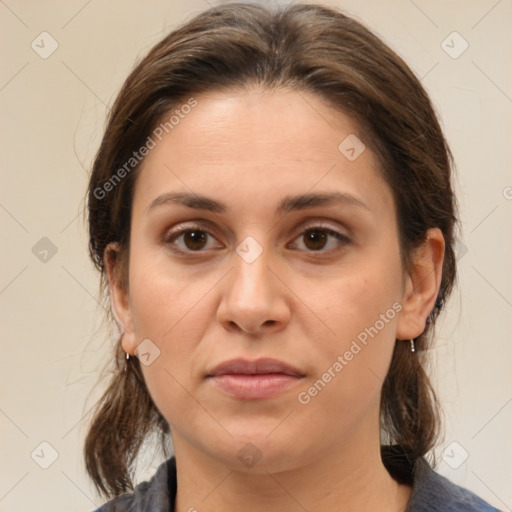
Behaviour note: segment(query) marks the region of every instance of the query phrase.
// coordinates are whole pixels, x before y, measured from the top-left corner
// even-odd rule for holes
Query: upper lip
[[[297,377],[302,377],[305,375],[299,370],[291,365],[279,360],[271,358],[262,358],[255,360],[249,360],[241,358],[226,361],[221,363],[208,372],[208,376],[216,376],[228,374],[245,374],[249,375],[264,374],[279,373]]]

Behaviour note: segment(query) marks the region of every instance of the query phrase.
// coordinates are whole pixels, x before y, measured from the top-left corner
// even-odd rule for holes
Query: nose
[[[283,329],[290,319],[290,304],[288,290],[279,277],[279,273],[268,265],[272,263],[267,255],[269,251],[265,249],[255,261],[247,262],[235,252],[234,257],[234,267],[229,273],[226,280],[222,298],[217,313],[217,318],[220,324],[228,331],[234,331],[238,330],[251,334],[266,334]]]

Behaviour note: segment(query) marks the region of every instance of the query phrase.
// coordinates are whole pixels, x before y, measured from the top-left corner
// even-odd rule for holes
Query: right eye
[[[192,252],[204,252],[205,249],[219,247],[219,244],[208,247],[208,237],[214,237],[210,233],[202,228],[191,227],[191,228],[182,229],[176,232],[166,235],[163,241],[166,245],[170,245],[172,250],[183,253]]]

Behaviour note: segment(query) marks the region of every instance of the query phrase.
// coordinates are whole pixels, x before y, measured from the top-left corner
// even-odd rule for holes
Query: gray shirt
[[[410,474],[403,473],[396,479],[403,481],[409,480],[414,488],[406,512],[500,512],[496,508],[485,502],[473,493],[453,483],[433,470],[425,459],[419,458],[409,469]],[[133,492],[121,495],[113,499],[93,512],[173,512],[177,489],[176,470],[176,461],[174,455],[159,466],[156,473],[149,482],[145,481],[136,486]]]

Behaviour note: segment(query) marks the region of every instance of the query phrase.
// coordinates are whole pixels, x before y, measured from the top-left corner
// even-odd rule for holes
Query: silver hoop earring
[[[124,369],[125,373],[126,372],[128,364],[128,362],[130,357],[129,353],[126,353],[126,361]]]

